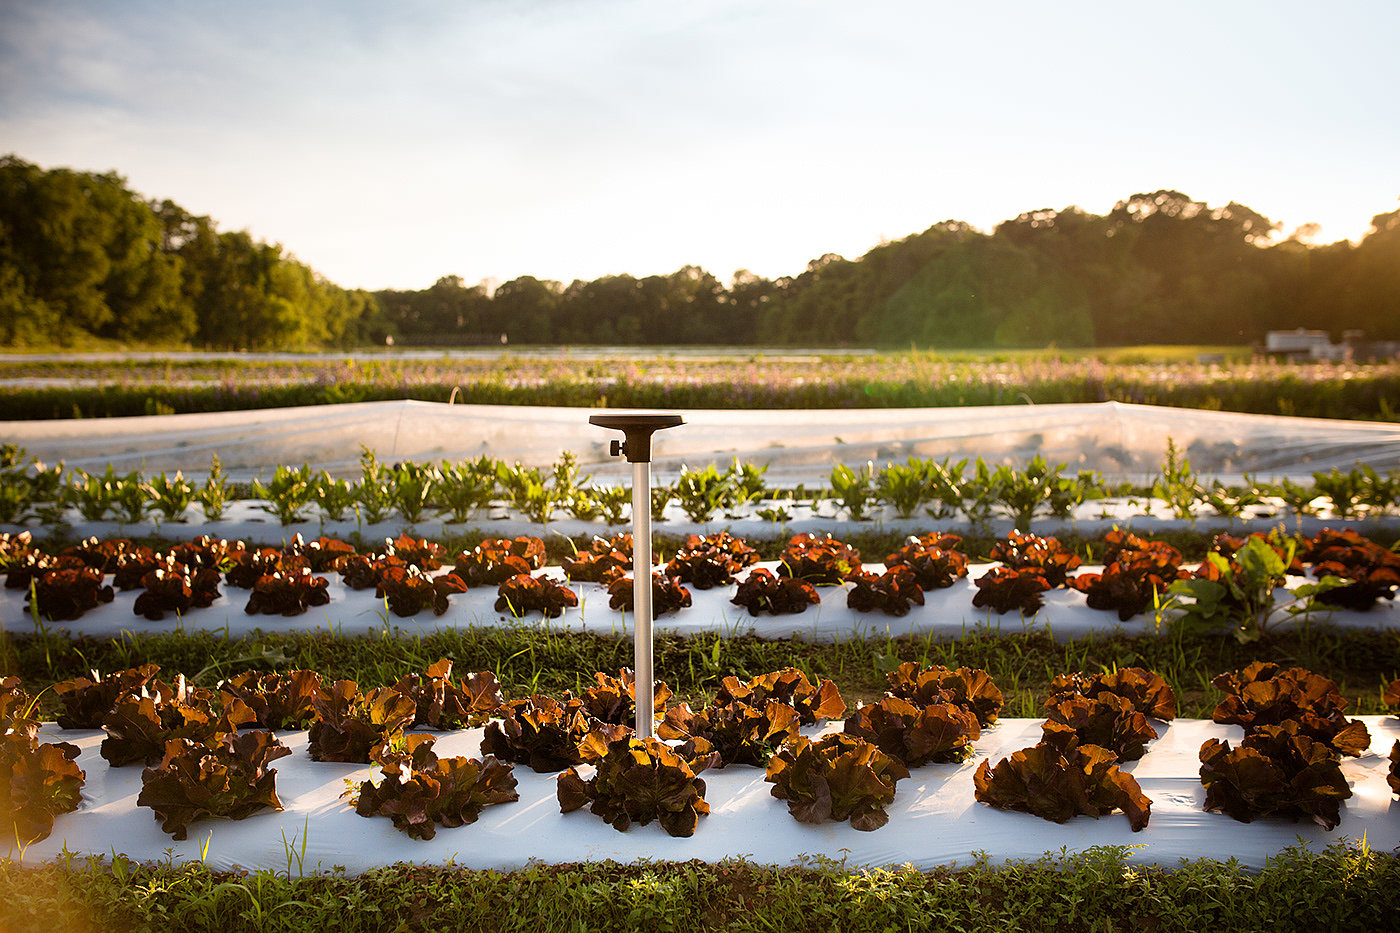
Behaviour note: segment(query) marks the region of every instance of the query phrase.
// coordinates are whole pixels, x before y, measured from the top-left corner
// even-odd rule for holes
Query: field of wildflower
[[[674,352],[620,349],[611,351],[507,351],[430,355],[211,357],[195,354],[142,359],[31,359],[11,357],[0,360],[0,420],[102,417],[280,407],[394,399],[485,404],[703,409],[906,408],[1117,401],[1198,409],[1360,420],[1400,421],[1400,364],[1277,363],[1233,354],[1185,355],[1118,352],[1110,356],[1076,356],[1047,351],[1031,354],[986,356],[826,351],[796,352]]]

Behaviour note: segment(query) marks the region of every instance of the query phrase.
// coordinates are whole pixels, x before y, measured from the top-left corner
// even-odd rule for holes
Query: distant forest
[[[1073,207],[1028,211],[984,234],[959,221],[945,221],[849,260],[831,253],[812,260],[801,274],[769,280],[740,269],[727,284],[702,268],[688,265],[668,275],[614,275],[566,284],[524,276],[489,289],[449,274],[421,291],[351,291],[328,281],[277,245],[254,240],[247,232],[220,232],[212,219],[192,214],[168,200],[151,200],[129,189],[121,175],[41,168],[12,156],[0,158],[0,345],[14,348],[107,340],[133,344],[247,350],[494,344],[670,344],[916,347],[933,349],[1198,343],[1260,343],[1266,330],[1302,327],[1330,331],[1362,330],[1368,340],[1400,340],[1400,210],[1378,215],[1363,242],[1315,245],[1297,236],[1276,240],[1276,223],[1237,202],[1216,209],[1173,190],[1134,194],[1101,216]]]

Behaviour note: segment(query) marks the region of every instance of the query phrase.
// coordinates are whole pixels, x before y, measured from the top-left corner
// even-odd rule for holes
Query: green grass
[[[1317,852],[1287,849],[1257,873],[1210,860],[1190,861],[1169,870],[1129,866],[1129,847],[1103,847],[995,866],[981,859],[960,870],[850,869],[839,863],[819,862],[802,867],[773,868],[740,861],[537,865],[511,872],[397,865],[352,878],[338,873],[294,877],[290,872],[220,873],[200,865],[144,866],[117,859],[79,859],[34,869],[0,861],[0,928],[13,933],[68,931],[217,931],[227,933],[492,930],[496,933],[574,931],[874,931],[907,930],[1014,931],[1288,931],[1391,930],[1400,907],[1400,859],[1351,844]]]
[[[713,634],[692,636],[660,635],[655,640],[655,671],[682,700],[706,702],[725,675],[746,678],[795,665],[812,678],[831,678],[849,704],[877,699],[886,687],[885,675],[904,661],[987,669],[1007,698],[1006,716],[1034,717],[1055,675],[1071,671],[1097,672],[1138,665],[1159,671],[1178,693],[1184,717],[1208,718],[1221,694],[1209,683],[1218,674],[1263,659],[1304,666],[1337,681],[1354,714],[1381,713],[1380,690],[1400,673],[1400,632],[1345,630],[1311,625],[1279,634],[1262,643],[1242,645],[1226,635],[1173,633],[1166,636],[1098,636],[1060,642],[1043,632],[1012,635],[969,632],[958,640],[912,637],[822,643]],[[244,669],[313,669],[328,679],[353,679],[365,687],[389,685],[443,657],[453,658],[456,672],[493,670],[509,696],[582,690],[594,684],[594,673],[633,666],[631,639],[522,627],[452,629],[426,635],[392,634],[341,636],[326,632],[259,634],[233,639],[214,633],[123,634],[120,638],[71,640],[59,633],[0,638],[0,673],[20,676],[31,695],[57,681],[85,674],[91,667],[105,673],[148,663],[159,664],[167,678],[179,673],[206,687]],[[49,692],[40,700],[51,717],[56,709]]]

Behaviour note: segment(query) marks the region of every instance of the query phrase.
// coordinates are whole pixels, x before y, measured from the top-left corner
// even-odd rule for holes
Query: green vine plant
[[[1267,637],[1284,621],[1301,616],[1307,617],[1315,610],[1314,599],[1321,593],[1344,584],[1334,575],[1287,590],[1287,597],[1279,600],[1277,592],[1286,581],[1286,570],[1293,562],[1296,546],[1294,538],[1275,534],[1268,538],[1252,537],[1235,552],[1233,562],[1213,550],[1205,556],[1214,573],[1175,581],[1168,587],[1166,599],[1158,607],[1159,618],[1176,613],[1175,623],[1187,629],[1212,629],[1227,625],[1241,644],[1253,643]]]
[[[33,503],[33,514],[42,524],[56,526],[66,524],[66,513],[71,501],[67,498],[67,488],[63,481],[65,467],[62,461],[51,467],[46,467],[38,461],[34,461],[33,468],[34,472],[29,475],[30,497]]]
[[[352,485],[345,479],[332,477],[328,472],[322,471],[315,480],[314,500],[322,511],[324,518],[330,521],[342,521],[348,512],[352,510],[356,502],[355,491]]]
[[[593,495],[599,507],[603,522],[609,526],[615,526],[623,524],[623,509],[631,504],[631,492],[628,488],[620,486],[599,487],[593,491]]]
[[[831,475],[831,483],[835,497],[853,521],[864,521],[868,516],[868,512],[877,502],[873,462],[867,462],[863,470],[857,471],[844,464],[836,464]]]
[[[231,485],[224,473],[219,456],[212,455],[210,472],[205,482],[194,494],[195,501],[199,503],[207,521],[216,521],[221,519],[232,494]]]
[[[1073,477],[1063,475],[1067,464],[1061,463],[1053,467],[1038,453],[1021,471],[1007,465],[999,466],[991,478],[994,499],[1009,512],[1017,529],[1029,531],[1036,514],[1043,507],[1057,518],[1066,519],[1070,517],[1074,508],[1091,496],[1091,491],[1101,482],[1094,471],[1083,471]]]
[[[309,464],[304,464],[298,469],[282,465],[277,467],[268,485],[264,486],[258,477],[252,480],[252,492],[255,497],[264,501],[260,507],[265,511],[276,515],[283,526],[305,521],[307,516],[304,510],[314,501],[316,489]]]
[[[1372,515],[1384,515],[1390,513],[1400,502],[1400,470],[1391,470],[1387,476],[1380,475],[1374,468],[1367,464],[1357,464],[1362,476],[1361,488],[1358,497],[1359,502]]]
[[[370,525],[385,521],[393,508],[393,504],[389,489],[390,478],[386,467],[378,462],[372,450],[362,444],[360,457],[361,471],[361,480],[355,485],[356,502],[360,508],[363,520]]]
[[[126,476],[116,485],[114,503],[119,519],[126,524],[140,523],[145,516],[149,499],[146,490],[138,472],[134,471]]]
[[[1265,493],[1279,500],[1292,512],[1297,520],[1304,516],[1317,514],[1318,510],[1316,503],[1318,492],[1314,486],[1305,486],[1285,477],[1265,487]]]
[[[1175,518],[1195,520],[1195,506],[1201,498],[1202,492],[1196,473],[1192,470],[1189,459],[1178,450],[1173,439],[1168,436],[1166,456],[1159,475],[1152,485],[1152,496],[1165,503]]]
[[[665,510],[675,495],[675,488],[672,484],[659,483],[653,485],[649,496],[650,502],[651,518],[652,522],[665,522]]]
[[[880,473],[877,480],[877,491],[880,499],[890,504],[895,510],[897,517],[901,519],[910,519],[929,498],[929,483],[927,471],[922,463],[911,457],[905,465],[898,465],[891,462]]]
[[[489,457],[483,455],[475,460],[465,460],[456,464],[443,460],[439,468],[440,481],[436,489],[436,499],[438,506],[451,516],[448,523],[465,523],[475,511],[489,507],[495,495],[497,487],[497,463]]]
[[[194,500],[196,491],[194,484],[184,478],[179,470],[172,479],[162,472],[143,485],[142,489],[148,501],[147,510],[153,513],[157,513],[167,522],[181,522]]]
[[[938,463],[931,459],[922,463],[922,468],[925,473],[929,500],[935,504],[925,510],[930,517],[940,520],[950,518],[962,509],[963,497],[963,473],[967,463],[966,459],[955,462],[949,457]]]
[[[1265,503],[1264,493],[1256,482],[1246,476],[1243,487],[1228,486],[1214,479],[1209,487],[1202,487],[1200,491],[1201,500],[1217,515],[1228,518],[1237,518],[1245,515],[1247,508]]]
[[[709,521],[717,511],[733,500],[734,489],[732,475],[728,473],[722,474],[710,463],[702,470],[693,470],[684,465],[674,488],[676,497],[681,507],[691,521],[701,523]]]
[[[735,519],[743,517],[740,510],[767,497],[770,491],[766,483],[767,464],[760,466],[756,464],[741,462],[736,456],[724,477],[729,481],[730,493],[724,504],[727,518]]]
[[[390,496],[394,505],[408,524],[415,524],[420,521],[442,479],[435,466],[428,464],[418,464],[410,462],[404,462],[394,466],[390,472],[391,487]]]
[[[988,464],[979,457],[975,460],[973,472],[960,483],[957,490],[960,501],[959,508],[972,526],[985,530],[990,520],[998,489],[993,473]]]
[[[73,502],[83,519],[89,521],[102,521],[117,507],[119,494],[123,485],[128,481],[137,481],[135,473],[119,476],[112,465],[108,464],[103,474],[92,474],[77,468],[70,475],[67,486]]]
[[[1345,473],[1334,467],[1329,473],[1314,472],[1314,483],[1317,493],[1330,501],[1334,515],[1341,519],[1355,518],[1358,514],[1357,507],[1362,494],[1364,475],[1358,470],[1354,469]]]

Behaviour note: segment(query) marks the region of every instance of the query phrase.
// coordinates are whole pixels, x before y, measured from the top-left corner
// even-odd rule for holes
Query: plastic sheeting
[[[902,461],[908,457],[975,457],[1020,465],[1039,453],[1050,463],[1100,471],[1111,479],[1140,479],[1159,470],[1170,437],[1198,472],[1223,476],[1310,477],[1315,470],[1351,469],[1359,460],[1383,471],[1400,466],[1400,425],[1216,412],[1111,403],[922,409],[803,410],[683,410],[686,425],[656,434],[653,467],[659,477],[675,476],[683,465],[728,464],[732,458],[767,466],[770,483],[825,482],[834,463]],[[244,479],[282,464],[298,466],[305,462],[336,475],[356,476],[361,445],[368,446],[384,462],[458,460],[485,454],[504,461],[544,467],[569,450],[598,479],[626,477],[628,464],[608,456],[608,443],[620,434],[587,424],[591,409],[461,405],[406,400],[282,409],[68,421],[0,423],[0,436],[27,449],[29,456],[94,471],[112,464],[120,471],[203,473],[216,453],[231,476]]]
[[[1132,846],[1131,862],[1175,867],[1182,858],[1238,859],[1245,867],[1260,868],[1269,857],[1301,843],[1316,851],[1351,837],[1382,853],[1400,845],[1400,807],[1386,783],[1387,754],[1400,733],[1396,717],[1363,717],[1373,738],[1368,754],[1340,764],[1354,795],[1342,805],[1341,824],[1330,832],[1310,823],[1269,817],[1247,824],[1204,810],[1197,755],[1202,741],[1215,735],[1237,744],[1243,730],[1197,719],[1154,724],[1160,734],[1140,761],[1125,764],[1152,802],[1150,823],[1136,834],[1121,813],[1055,824],[1024,813],[996,810],[974,800],[972,773],[984,758],[996,761],[1039,740],[1041,720],[1007,719],[984,732],[967,763],[924,765],[898,784],[887,825],[872,832],[855,831],[848,823],[802,824],[792,818],[757,768],[738,765],[702,773],[711,810],[690,838],[669,838],[657,822],[620,832],[585,810],[560,814],[554,773],[537,774],[517,764],[519,801],[484,808],[477,822],[455,829],[441,828],[430,841],[418,841],[396,831],[388,818],[362,818],[341,797],[347,779],[359,782],[371,775],[371,766],[310,761],[305,731],[278,734],[293,753],[273,763],[282,811],[262,811],[241,821],[207,820],[191,823],[188,840],[177,842],[161,831],[153,811],[137,806],[142,767],[111,768],[99,755],[100,731],[64,732],[46,724],[40,741],[68,740],[83,749],[77,763],[88,773],[81,809],[58,817],[52,835],[21,853],[25,862],[49,861],[62,853],[123,854],[143,861],[204,862],[216,870],[239,868],[313,873],[342,866],[351,873],[400,862],[512,870],[537,860],[547,863],[745,858],[760,864],[790,865],[816,855],[854,866],[912,865],[920,869],[971,862],[979,850],[995,861],[1035,858],[1063,847],[1076,852],[1092,846]],[[481,728],[443,734],[434,748],[441,755],[479,756]]]

